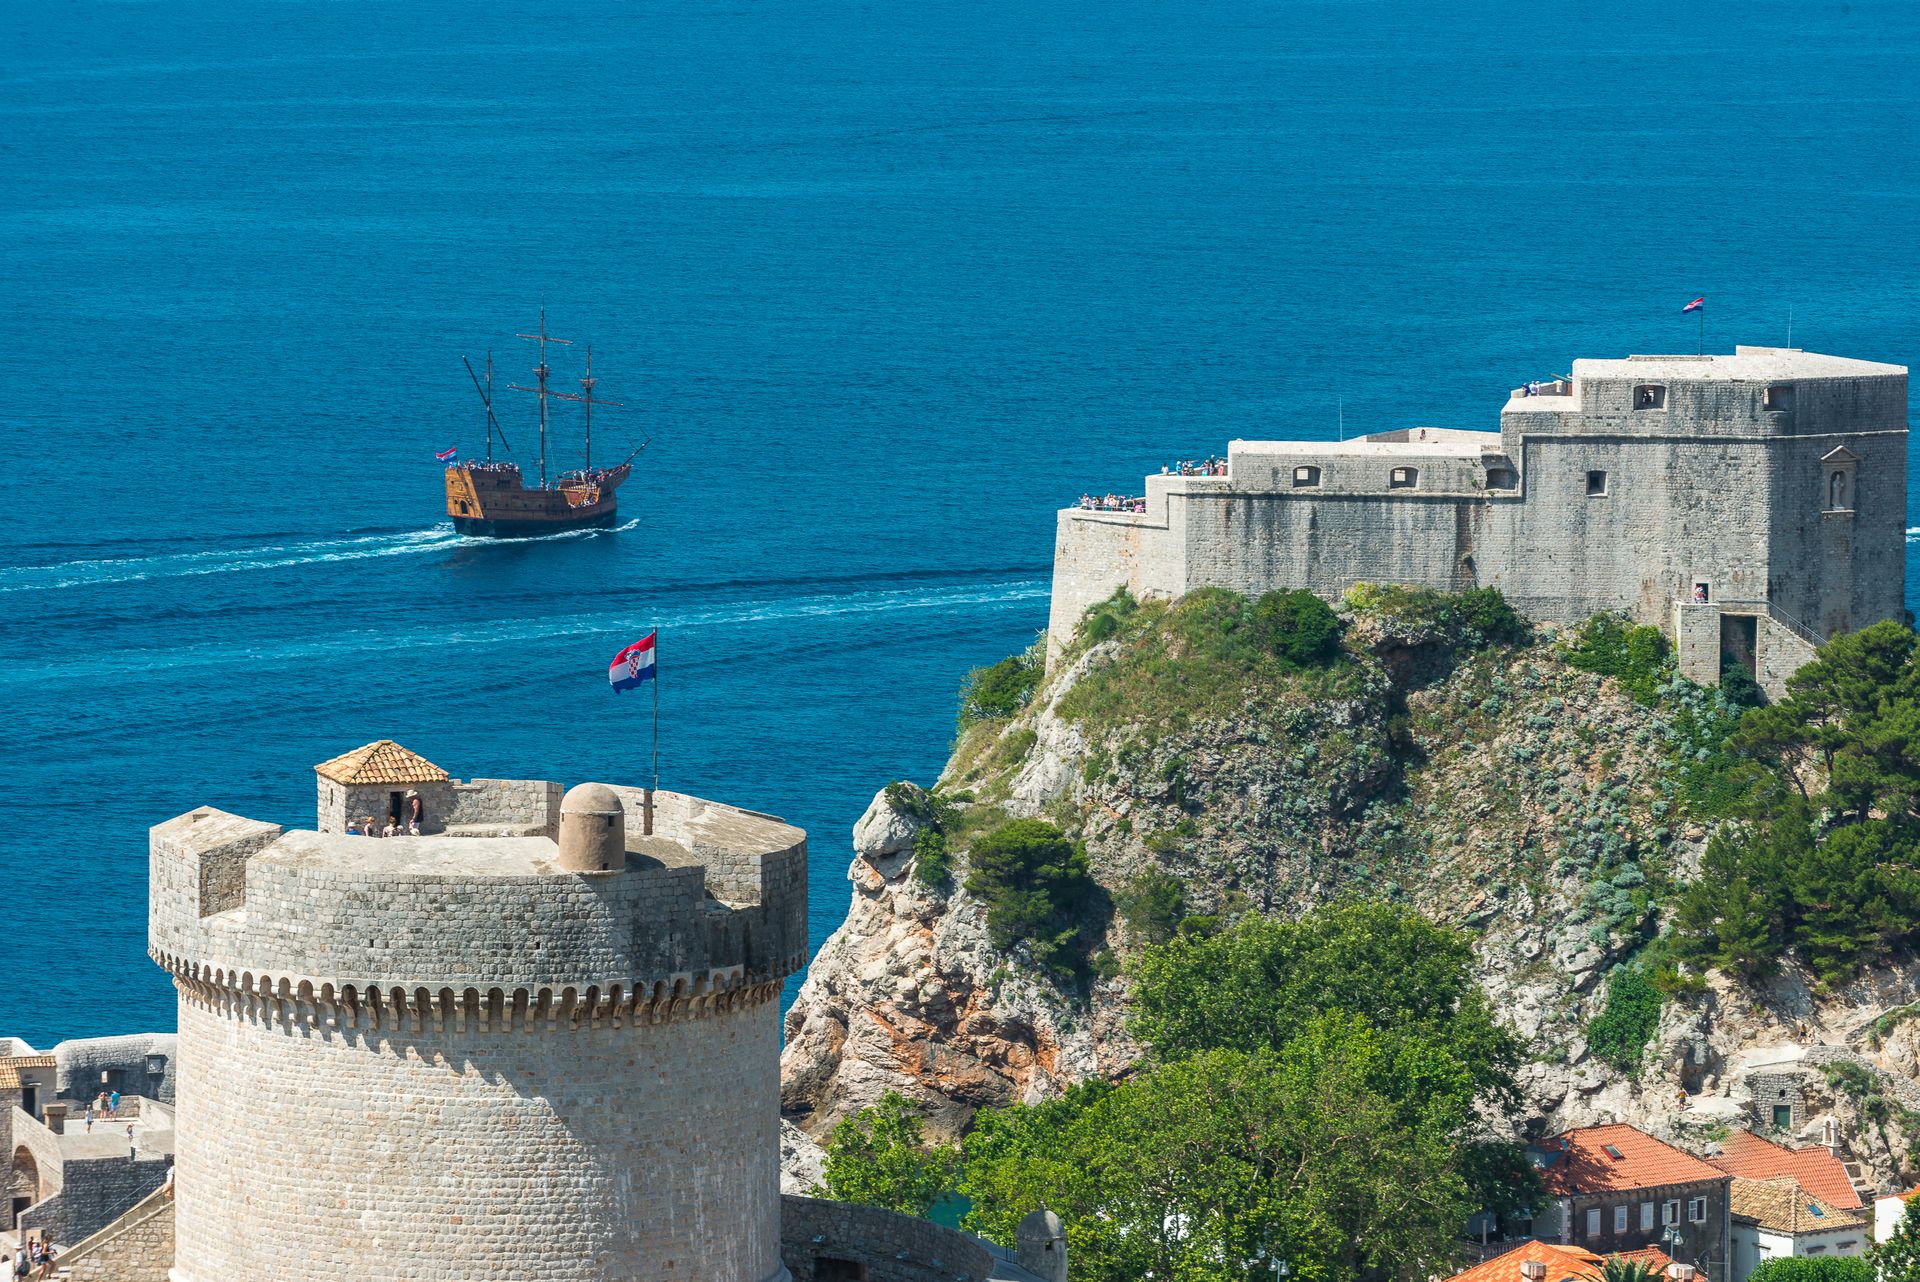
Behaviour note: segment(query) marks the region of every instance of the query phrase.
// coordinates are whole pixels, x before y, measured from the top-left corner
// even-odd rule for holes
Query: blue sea
[[[881,784],[938,772],[963,671],[1025,647],[1044,623],[1054,508],[1241,437],[1322,436],[1419,424],[1492,428],[1506,387],[1563,372],[1575,356],[1695,349],[1687,299],[1707,295],[1706,343],[1793,343],[1900,364],[1920,358],[1920,8],[1908,0],[1568,3],[1249,0],[639,0],[609,5],[65,0],[10,6],[0,53],[0,439],[7,457],[0,527],[0,1030],[34,1040],[173,1027],[172,990],[145,957],[146,827],[202,803],[291,824],[312,822],[312,764],[376,737],[395,737],[457,774],[641,781],[649,765],[648,701],[609,694],[601,671],[617,647],[660,628],[663,784],[781,813],[811,832],[815,940],[844,914],[850,826]],[[506,545],[457,538],[444,522],[438,450],[485,450],[464,355],[526,383],[543,304],[569,379],[588,341],[609,409],[595,423],[600,460],[650,435],[613,532]],[[516,458],[533,454],[532,405],[503,389],[501,413]],[[555,461],[578,462],[578,435],[562,416]]]

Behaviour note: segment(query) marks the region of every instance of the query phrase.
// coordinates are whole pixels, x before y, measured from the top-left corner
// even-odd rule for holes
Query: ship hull
[[[602,471],[565,473],[553,487],[528,488],[523,484],[518,468],[510,464],[477,463],[451,465],[446,471],[447,513],[457,533],[475,537],[513,539],[578,530],[613,527],[617,520],[616,490],[630,475],[627,463]]]
[[[611,528],[617,521],[617,510],[610,509],[578,518],[561,517],[536,519],[493,519],[482,517],[456,516],[451,517],[456,533],[465,536],[510,539],[531,537],[581,529]]]

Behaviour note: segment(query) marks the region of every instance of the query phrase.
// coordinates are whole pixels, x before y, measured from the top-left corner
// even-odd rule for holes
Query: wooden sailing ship
[[[569,346],[572,341],[548,335],[543,307],[538,334],[516,335],[540,345],[534,386],[509,385],[511,389],[536,395],[539,407],[539,481],[530,486],[516,461],[494,459],[494,439],[511,451],[493,408],[491,353],[487,358],[485,381],[465,362],[483,402],[487,444],[485,459],[450,462],[445,470],[446,509],[457,533],[481,537],[516,538],[580,529],[613,527],[617,520],[617,490],[630,476],[632,460],[646,445],[645,440],[618,465],[602,469],[592,464],[592,420],[594,407],[625,408],[594,396],[591,347],[587,347],[581,394],[551,390],[547,346]],[[583,411],[584,451],[582,467],[548,476],[549,402],[555,399],[580,403]]]

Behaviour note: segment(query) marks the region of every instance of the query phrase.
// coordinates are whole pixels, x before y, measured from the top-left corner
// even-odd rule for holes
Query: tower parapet
[[[380,838],[282,828],[203,807],[154,827],[151,838],[150,951],[180,989],[177,1282],[236,1276],[274,1279],[420,1275],[450,1266],[460,1277],[548,1279],[694,1277],[755,1282],[779,1278],[777,993],[806,959],[805,834],[773,817],[679,794],[655,793],[653,833],[644,833],[643,790],[587,783],[566,794],[545,781],[493,781],[481,793],[533,801],[557,821],[546,835],[460,835],[546,824],[445,825],[433,835]]]

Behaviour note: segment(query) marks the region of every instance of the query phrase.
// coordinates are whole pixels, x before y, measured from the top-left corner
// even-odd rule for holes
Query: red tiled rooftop
[[[1781,1176],[1790,1176],[1810,1195],[1836,1208],[1853,1209],[1863,1205],[1842,1164],[1827,1148],[1816,1146],[1790,1149],[1749,1132],[1739,1131],[1724,1140],[1722,1155],[1709,1160],[1712,1165],[1729,1174],[1752,1180],[1766,1180]]]
[[[1602,1257],[1576,1246],[1560,1245],[1536,1241],[1527,1241],[1499,1255],[1484,1261],[1454,1276],[1449,1282],[1524,1282],[1520,1269],[1522,1263],[1532,1260],[1542,1261],[1548,1267],[1545,1282],[1563,1282],[1567,1279],[1589,1280],[1600,1278]]]
[[[1546,1190],[1557,1196],[1631,1190],[1726,1179],[1727,1173],[1625,1123],[1576,1129],[1542,1142],[1539,1147],[1549,1154],[1560,1154],[1540,1172]]]
[[[1547,1265],[1546,1282],[1599,1282],[1605,1258],[1577,1246],[1528,1241],[1453,1276],[1448,1282],[1525,1282],[1519,1267],[1526,1261],[1537,1260]],[[1657,1246],[1617,1253],[1617,1258],[1647,1262],[1663,1276],[1673,1260]],[[1704,1271],[1695,1273],[1696,1282],[1709,1282]]]

